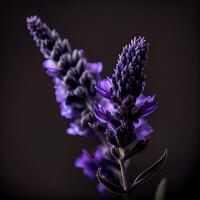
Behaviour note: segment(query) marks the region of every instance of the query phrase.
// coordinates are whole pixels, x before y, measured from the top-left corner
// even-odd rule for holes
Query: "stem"
[[[123,196],[123,200],[128,200],[128,193],[125,193]]]
[[[126,200],[128,200],[128,195],[127,193],[128,185],[125,166],[125,161],[123,160],[124,154],[124,150],[121,148],[119,148],[120,156],[119,162],[120,166],[121,173],[122,183],[123,189],[127,192],[123,195],[123,199]]]
[[[93,112],[92,105],[90,101],[86,100],[85,102],[86,106],[91,113]]]
[[[128,187],[126,175],[125,170],[125,164],[123,160],[121,158],[119,161],[121,172],[122,181],[123,189],[126,191]]]

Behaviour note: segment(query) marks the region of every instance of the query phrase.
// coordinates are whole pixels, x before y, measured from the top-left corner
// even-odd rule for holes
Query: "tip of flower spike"
[[[135,36],[131,41],[130,45],[134,45],[137,46],[135,45],[142,47],[147,46],[145,47],[149,47],[149,44],[144,36]]]
[[[26,20],[27,23],[31,23],[37,20],[39,18],[35,15],[29,17],[27,17]]]

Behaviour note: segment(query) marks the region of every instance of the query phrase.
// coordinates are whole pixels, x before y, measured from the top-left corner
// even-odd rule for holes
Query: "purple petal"
[[[147,136],[149,136],[153,131],[153,130],[149,124],[148,123],[148,122],[141,118],[140,118],[138,123],[134,124],[135,128],[135,133],[138,140],[145,140]]]
[[[58,67],[52,59],[48,59],[43,62],[43,67],[46,69],[49,76],[57,76],[62,70],[62,69]]]
[[[60,104],[61,116],[65,117],[69,119],[75,117],[75,113],[73,111],[71,107],[66,105],[65,102],[61,102]]]
[[[112,89],[112,82],[110,78],[105,78],[107,79],[104,79],[100,81],[96,84],[95,88],[98,94],[108,99],[111,99],[110,92],[111,87]]]
[[[29,23],[30,23],[34,22],[37,18],[36,14],[35,16],[31,16],[26,18],[26,22]]]
[[[92,162],[92,159],[89,154],[84,148],[83,151],[82,155],[75,160],[75,166],[79,168],[82,168],[86,166],[84,165],[88,162]]]
[[[153,103],[148,103],[142,107],[141,112],[142,112],[141,117],[146,117],[147,116],[156,110],[158,107],[156,104],[156,103],[151,102]]]
[[[155,100],[155,95],[151,97],[151,96],[144,97],[146,96],[143,95],[141,95],[137,98],[136,103],[135,105],[139,108],[140,108],[142,113],[141,116],[142,117],[144,117],[150,114],[155,111],[158,107]]]
[[[147,96],[147,97],[141,94],[137,99],[135,104],[137,107],[141,107],[145,102],[151,102],[155,101],[155,95],[151,97],[152,96]]]
[[[104,123],[108,122],[108,117],[105,111],[104,110],[101,105],[95,102],[94,101],[93,107],[94,111],[94,115],[100,122]]]
[[[86,131],[82,131],[78,123],[74,122],[72,122],[71,124],[70,122],[70,126],[66,131],[66,133],[70,135],[77,135],[82,136],[86,134]]]
[[[101,104],[105,111],[109,111],[110,113],[114,115],[116,112],[117,111],[114,107],[113,103],[109,100],[105,98],[102,98],[101,100]]]
[[[101,185],[103,184],[98,183],[97,186],[97,190],[101,193],[103,194],[104,193],[107,191],[105,187],[106,186]]]
[[[102,145],[98,145],[95,151],[94,156],[95,160],[101,161],[104,157],[105,156],[105,152],[107,149]]]
[[[56,78],[54,80],[55,85],[54,87],[55,89],[56,101],[60,103],[64,101],[65,101],[66,95],[67,90],[64,84],[60,79]]]
[[[98,63],[87,63],[86,66],[93,74],[95,74],[99,75],[101,72],[103,68],[103,64],[100,62],[96,62]]]
[[[92,158],[86,150],[83,150],[83,152],[81,156],[76,159],[75,163],[74,163],[77,168],[82,168],[83,170],[84,175],[85,175],[91,179],[94,179],[96,177],[96,173],[97,167],[95,164],[95,163]]]

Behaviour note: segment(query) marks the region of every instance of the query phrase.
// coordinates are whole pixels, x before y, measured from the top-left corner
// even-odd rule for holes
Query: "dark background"
[[[81,148],[87,148],[91,153],[97,142],[94,138],[84,138],[66,135],[65,130],[70,122],[59,115],[59,108],[55,100],[53,84],[41,66],[43,58],[26,30],[25,17],[36,14],[52,28],[56,28],[62,37],[67,37],[74,48],[84,48],[89,61],[102,61],[104,65],[103,76],[111,74],[123,45],[127,44],[134,35],[145,35],[151,45],[149,60],[146,70],[148,80],[145,94],[149,95],[156,94],[159,108],[149,119],[155,131],[149,146],[142,154],[138,155],[132,161],[128,171],[130,177],[133,178],[148,165],[156,160],[167,146],[169,153],[167,162],[161,171],[153,179],[136,189],[129,199],[153,199],[157,185],[162,177],[166,177],[168,182],[167,199],[180,199],[185,196],[189,200],[191,195],[198,192],[198,176],[200,139],[199,134],[199,36],[199,7],[197,1],[70,1],[1,1],[0,17],[1,23],[0,40],[1,44],[0,59],[0,82],[1,93],[0,116],[1,123],[0,130],[0,149],[1,171],[0,175],[1,187],[1,199],[62,199],[104,199],[96,192],[95,182],[91,182],[82,174],[82,170],[73,167],[74,159],[81,154]],[[107,197],[117,199],[116,195]]]

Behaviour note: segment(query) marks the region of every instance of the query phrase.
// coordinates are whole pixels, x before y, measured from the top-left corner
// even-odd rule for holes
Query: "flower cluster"
[[[97,119],[101,122],[107,124],[107,128],[106,133],[108,142],[112,145],[119,148],[120,147],[124,149],[126,147],[130,144],[135,141],[145,140],[152,133],[152,129],[148,123],[144,118],[145,117],[155,111],[157,107],[155,100],[155,96],[151,97],[149,96],[147,97],[143,95],[146,77],[144,74],[144,67],[147,61],[147,56],[149,48],[149,45],[143,37],[135,37],[130,44],[125,46],[122,52],[119,56],[119,58],[113,73],[112,78],[107,77],[107,78],[98,82],[96,86],[97,93],[108,100],[108,105],[106,109],[102,105],[98,103],[94,103],[94,113]]]
[[[153,130],[145,118],[157,109],[157,104],[155,100],[155,96],[144,96],[144,92],[146,77],[144,73],[144,69],[148,58],[149,45],[144,37],[135,37],[130,44],[126,45],[119,56],[113,75],[102,80],[99,78],[103,67],[101,62],[93,63],[88,62],[83,50],[72,49],[67,39],[62,39],[56,31],[51,29],[36,16],[27,18],[27,27],[45,59],[43,66],[48,74],[52,79],[54,84],[56,99],[60,106],[61,115],[72,120],[69,127],[66,131],[69,135],[78,135],[83,136],[94,135],[99,137],[103,145],[98,145],[92,157],[84,148],[82,155],[76,159],[75,166],[83,169],[83,173],[91,179],[95,179],[96,175],[100,183],[96,186],[100,192],[104,192],[105,188],[115,193],[122,195],[126,198],[135,186],[144,182],[154,175],[161,167],[167,155],[167,150],[160,159],[141,173],[130,186],[126,176],[126,170],[131,157],[135,154],[144,150],[148,143],[149,137]]]
[[[91,155],[84,149],[81,156],[76,159],[75,164],[76,167],[81,168],[83,169],[83,173],[90,179],[92,180],[96,179],[96,173],[98,168],[100,167],[105,173],[105,177],[113,182],[117,183],[118,185],[119,180],[116,178],[120,176],[119,166],[115,161],[111,155],[106,147],[102,145],[98,145],[95,151],[93,156],[89,156]],[[101,184],[99,183],[97,186],[99,192],[104,193],[106,188]]]
[[[61,115],[67,118],[75,119],[75,121],[70,124],[70,128],[67,129],[67,133],[73,135],[89,135],[94,134],[90,127],[88,126],[88,122],[92,122],[94,120],[92,112],[92,101],[98,99],[95,91],[94,87],[97,81],[102,70],[102,63],[99,62],[95,63],[91,63],[86,60],[85,54],[83,50],[72,49],[67,39],[62,40],[59,35],[55,30],[52,30],[36,16],[32,16],[27,19],[27,26],[37,46],[39,47],[42,54],[46,59],[43,63],[43,65],[46,70],[48,75],[52,77],[55,85],[55,92],[57,101],[60,105]]]

